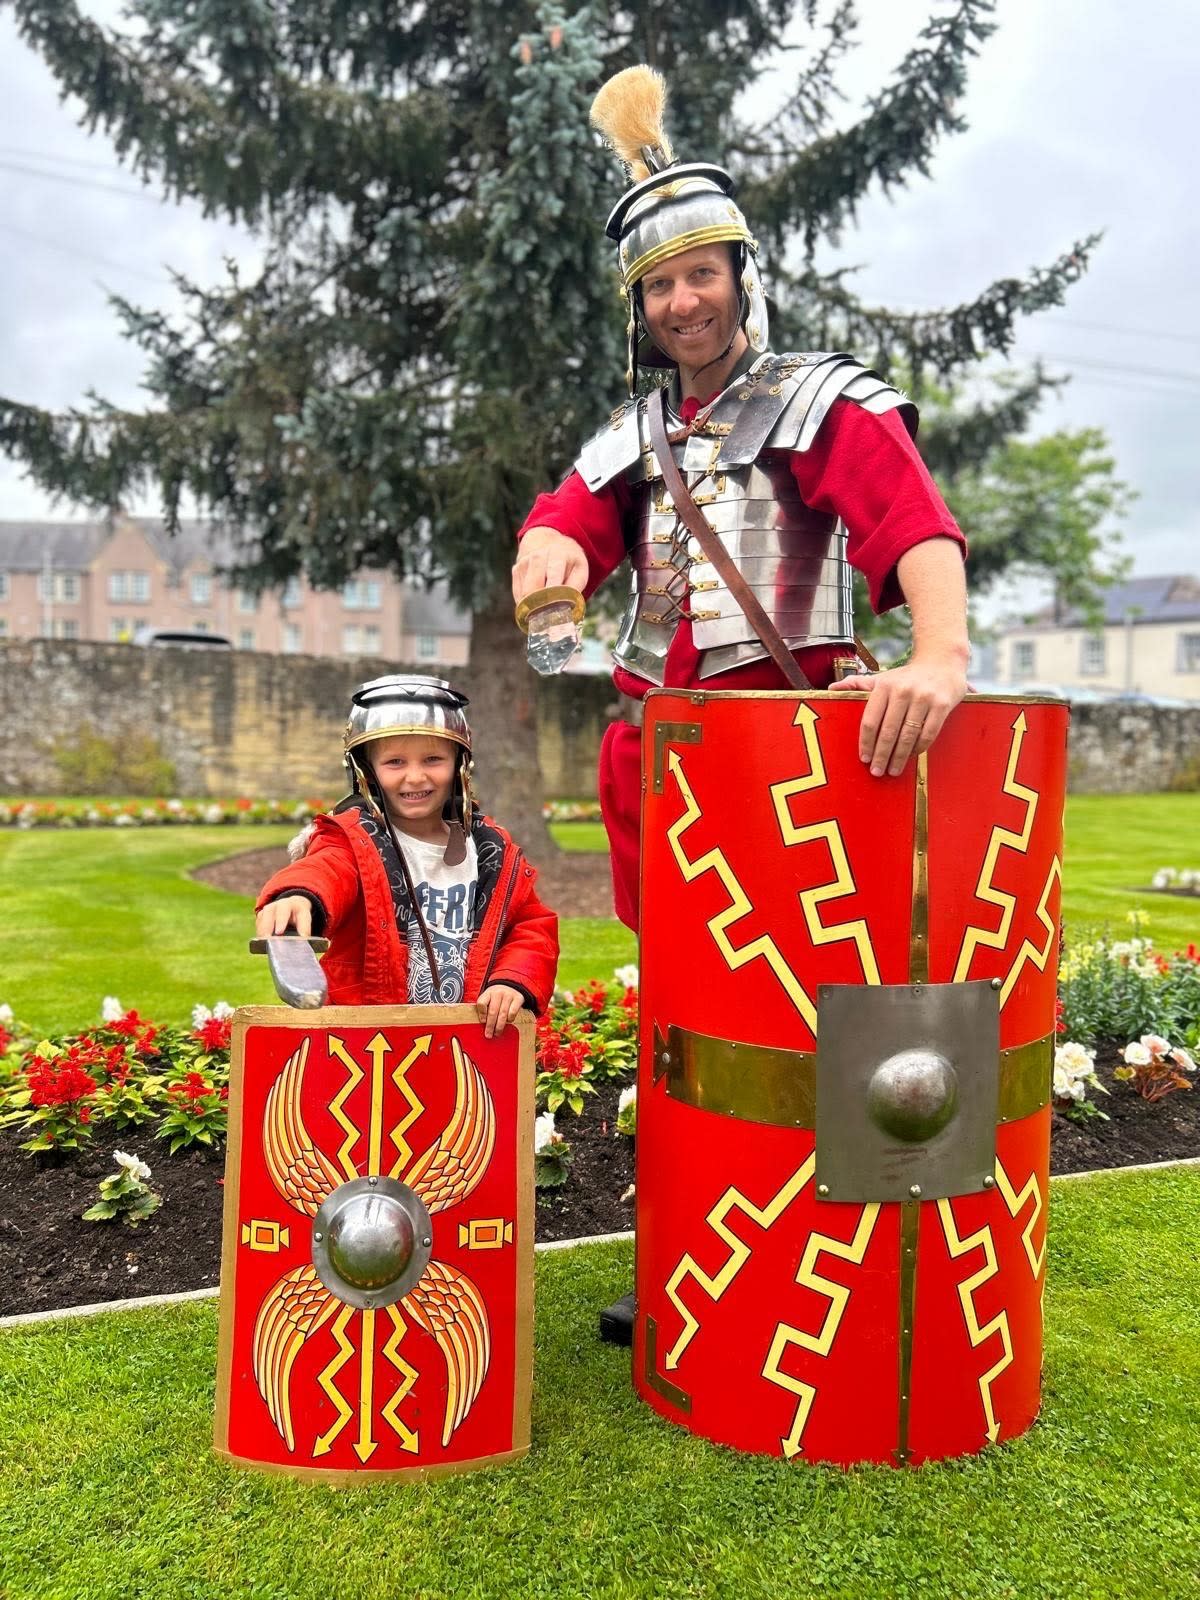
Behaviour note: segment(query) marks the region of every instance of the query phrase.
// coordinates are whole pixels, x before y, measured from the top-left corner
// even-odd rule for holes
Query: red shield
[[[838,1462],[910,1462],[969,1452],[1027,1429],[1038,1409],[1052,1059],[1066,753],[1066,707],[973,697],[956,709],[932,750],[900,778],[874,779],[857,755],[863,696],[658,692],[646,698],[638,1116],[636,1389],[658,1412],[694,1432],[743,1450]],[[857,1202],[823,1198],[816,1085],[821,988],[835,984],[937,992],[946,1004],[991,983],[993,1112],[986,1110],[987,1163],[975,1184],[913,1185],[912,1199],[871,1199],[869,1173]],[[852,1047],[875,1061],[889,1052],[866,1021]],[[999,1004],[999,1062],[995,1061],[995,1002]]]
[[[532,1023],[525,1017],[494,1040],[486,1039],[473,1006],[293,1010],[277,1006],[240,1010],[234,1024],[225,1207],[215,1449],[242,1464],[334,1479],[387,1474],[418,1475],[507,1461],[528,1450],[532,1352]]]

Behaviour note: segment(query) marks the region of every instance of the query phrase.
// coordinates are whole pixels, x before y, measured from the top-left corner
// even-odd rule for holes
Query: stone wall
[[[81,728],[118,743],[134,734],[151,734],[174,767],[176,792],[192,796],[306,797],[339,794],[345,784],[339,750],[351,690],[363,680],[394,670],[429,671],[428,667],[360,658],[329,658],[244,652],[161,650],[87,642],[37,640],[0,643],[0,794],[54,794],[67,792],[54,751],[77,739]],[[616,696],[607,677],[573,676],[538,684],[541,760],[548,794],[589,797],[596,794],[596,752]],[[470,696],[474,685],[471,668],[455,667],[452,680]]]
[[[67,793],[54,753],[85,729],[116,743],[136,733],[153,735],[175,770],[177,793],[189,795],[270,797],[327,796],[341,791],[343,777],[339,751],[350,690],[364,679],[398,669],[395,662],[240,652],[155,650],[87,642],[36,640],[0,644],[0,794]],[[1200,708],[1161,708],[1145,705],[1098,704],[1077,707],[1072,716],[1070,786],[1077,793],[1104,793],[1200,789]],[[605,727],[616,708],[616,695],[606,677],[574,675],[537,681],[540,760],[547,794],[587,798],[596,794],[596,757]],[[452,680],[471,696],[474,674],[470,668],[454,668]]]

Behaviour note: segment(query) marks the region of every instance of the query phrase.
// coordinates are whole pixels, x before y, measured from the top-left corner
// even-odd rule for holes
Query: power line
[[[139,267],[90,252],[85,252],[29,231],[7,222],[0,222],[0,231],[34,244],[80,260],[139,277],[162,286],[170,283],[170,279],[164,275],[151,273]]]
[[[114,161],[99,161],[64,155],[58,153],[33,150],[26,147],[7,145],[0,145],[0,156],[60,165],[71,165],[110,173],[114,171]]]
[[[1034,358],[1058,363],[1064,365],[1158,379],[1162,379],[1193,384],[1200,383],[1200,373],[1176,368],[1143,367],[1119,362],[1111,362],[1084,357],[1046,352],[1030,352]]]
[[[157,195],[147,186],[141,189],[99,182],[41,170],[18,163],[0,159],[0,169],[6,170],[39,179],[97,191],[104,191],[151,201],[156,204],[164,204],[164,197]]]
[[[1056,325],[1073,327],[1116,335],[1160,339],[1168,339],[1173,341],[1200,344],[1200,334],[1182,333],[1176,331],[1156,330],[1123,326],[1059,316],[1056,312],[1049,312],[1048,316]]]

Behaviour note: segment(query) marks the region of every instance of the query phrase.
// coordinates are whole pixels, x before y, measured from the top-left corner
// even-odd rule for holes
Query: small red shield
[[[267,1007],[239,1010],[234,1021],[224,1225],[215,1449],[238,1464],[341,1479],[384,1474],[419,1476],[512,1460],[528,1450],[532,1366],[533,1160],[533,1045],[528,1017],[489,1041],[472,1006],[296,1009]]]

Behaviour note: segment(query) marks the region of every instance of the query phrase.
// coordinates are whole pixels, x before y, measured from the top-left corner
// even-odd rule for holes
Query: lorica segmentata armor
[[[836,398],[844,398],[876,413],[898,408],[910,432],[915,431],[916,410],[901,393],[849,356],[833,353],[765,355],[723,391],[688,438],[672,450],[695,501],[790,649],[817,644],[854,644],[851,577],[846,555],[846,530],[837,518],[808,507],[800,496],[788,457],[811,447]],[[700,677],[707,678],[767,655],[743,611],[676,513],[651,447],[643,400],[630,400],[585,446],[576,467],[593,493],[621,475],[635,488],[637,525],[630,543],[631,589],[614,654],[625,668],[656,684],[663,684],[666,655],[679,621],[689,620],[701,656]],[[670,432],[683,428],[678,417],[671,418]]]

